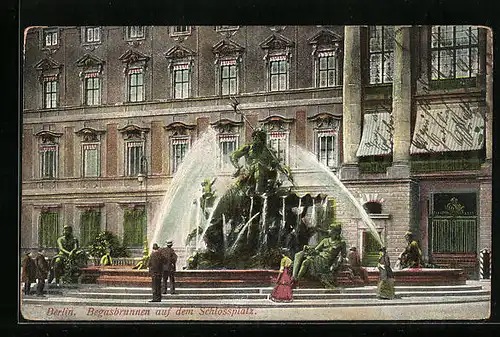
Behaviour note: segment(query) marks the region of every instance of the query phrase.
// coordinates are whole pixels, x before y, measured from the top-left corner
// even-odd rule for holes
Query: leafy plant
[[[120,243],[119,239],[116,235],[109,231],[102,231],[94,238],[88,247],[88,251],[90,255],[96,257],[101,257],[106,253],[109,248],[111,257],[127,257],[130,255],[128,249]]]

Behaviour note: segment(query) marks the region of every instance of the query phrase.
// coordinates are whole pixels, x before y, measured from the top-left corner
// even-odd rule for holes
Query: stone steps
[[[255,294],[270,293],[273,287],[248,287],[242,288],[236,287],[232,288],[226,287],[213,289],[204,287],[202,288],[190,288],[176,287],[176,292],[180,294],[211,294],[215,293],[222,294],[233,293],[237,292],[249,294]],[[396,292],[431,292],[435,291],[440,292],[475,291],[485,289],[480,285],[463,285],[459,286],[436,286],[432,287],[420,286],[395,286]],[[363,286],[365,287],[333,288],[316,288],[312,289],[304,288],[297,288],[293,290],[295,294],[326,294],[351,293],[355,294],[366,293],[372,293],[377,288],[374,286]],[[150,285],[147,287],[128,287],[110,286],[86,285],[85,288],[81,288],[80,293],[91,292],[122,293],[151,293]]]
[[[272,286],[278,274],[277,270],[182,270],[176,272],[176,282],[181,287],[192,287],[196,288],[203,287],[215,288],[232,287],[261,287]],[[147,270],[135,270],[130,267],[128,268],[114,267],[90,267],[83,270],[81,283],[120,286],[135,286],[144,287],[151,285],[151,278]],[[466,281],[466,276],[462,269],[415,269],[415,270],[394,271],[396,284],[413,285],[463,285]],[[344,287],[357,287],[365,285],[359,278],[351,279],[347,271],[341,271],[337,278],[337,285]],[[368,276],[368,285],[377,285],[379,271],[374,268],[367,268]],[[303,287],[318,288],[324,287],[318,282],[302,281],[298,284]]]
[[[176,288],[177,295],[164,294],[161,302],[167,305],[194,306],[226,306],[249,307],[267,307],[276,305],[293,307],[298,306],[318,307],[398,305],[441,303],[461,303],[490,301],[491,294],[489,283],[485,284],[475,281],[465,285],[451,286],[396,286],[396,298],[391,301],[377,300],[376,295],[376,286],[369,286],[348,288],[322,289],[300,288],[294,289],[294,301],[290,303],[275,303],[267,299],[273,287],[251,287],[241,288],[237,287],[223,288],[188,288],[180,287]],[[148,302],[151,298],[151,287],[125,287],[82,284],[76,287],[72,285],[57,287],[50,285],[46,297],[26,296],[21,296],[23,303],[38,305],[50,303],[52,305],[95,305],[136,306],[153,304]]]
[[[206,300],[230,300],[237,299],[241,300],[250,299],[266,299],[270,292],[261,294],[256,293],[202,294],[183,294],[179,293],[175,295],[166,294],[162,297],[171,299],[191,301]],[[314,294],[310,293],[308,294],[294,293],[294,300],[323,300],[358,299],[376,298],[376,293],[374,291],[370,293],[352,293]],[[79,293],[67,294],[67,296],[75,296],[87,299],[91,298],[98,299],[130,300],[147,300],[151,298],[151,293],[107,293],[89,292],[84,294]],[[485,290],[476,290],[474,291],[436,292],[397,292],[397,296],[401,298],[406,297],[431,297],[454,296],[486,296],[490,293]]]

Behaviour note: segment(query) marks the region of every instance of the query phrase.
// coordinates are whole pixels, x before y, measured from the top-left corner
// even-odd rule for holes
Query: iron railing
[[[448,216],[439,216],[431,218],[431,230],[432,252],[435,253],[443,253],[450,252],[454,253],[467,252],[476,252],[477,246],[477,216],[458,216],[454,217]]]

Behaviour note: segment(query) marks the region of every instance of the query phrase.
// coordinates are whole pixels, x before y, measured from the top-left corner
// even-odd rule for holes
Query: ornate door
[[[437,193],[432,196],[430,201],[429,228],[429,243],[431,263],[444,267],[457,268],[462,268],[472,275],[476,273],[477,255],[477,197],[476,193]]]

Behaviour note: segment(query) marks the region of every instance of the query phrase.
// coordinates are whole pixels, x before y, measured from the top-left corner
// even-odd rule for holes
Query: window
[[[58,151],[57,145],[41,145],[39,150],[40,160],[40,178],[56,178],[57,159],[57,155]]]
[[[286,163],[287,163],[288,140],[288,136],[287,132],[270,132],[268,138],[269,136],[269,146],[275,151],[278,158],[281,162]]]
[[[189,143],[187,138],[178,138],[172,140],[172,173],[175,173],[178,169],[188,150]]]
[[[237,93],[237,84],[238,86],[237,77],[237,65],[236,60],[232,60],[228,61],[221,61],[221,72],[220,70],[221,77],[220,81],[221,85],[220,91],[222,95],[233,95]]]
[[[128,102],[141,102],[146,99],[145,94],[146,87],[144,82],[147,63],[150,57],[138,51],[134,48],[128,50],[118,58],[124,63],[126,77],[124,90],[125,94],[124,100]]]
[[[220,168],[224,170],[232,170],[233,168],[230,158],[233,151],[235,151],[237,147],[237,136],[231,135],[220,135],[219,138],[220,161]]]
[[[288,66],[286,56],[279,56],[277,57],[271,57],[270,60],[269,70],[270,72],[270,91],[279,91],[286,90],[288,85]]]
[[[332,52],[323,52],[319,53],[318,58],[318,65],[317,69],[318,73],[317,78],[317,87],[331,87],[339,85],[338,62],[335,52],[331,51]]]
[[[100,171],[99,148],[100,148],[99,143],[88,143],[82,145],[83,159],[83,177],[97,177],[100,175]]]
[[[431,39],[432,65],[431,74],[432,80],[463,78],[475,77],[478,71],[478,28],[474,28],[470,26],[433,26]]]
[[[80,220],[80,242],[82,247],[86,247],[91,244],[100,231],[100,224],[101,214],[100,210],[96,209],[89,209],[91,210],[86,210],[81,213]]]
[[[191,27],[189,26],[172,26],[171,31],[171,35],[187,35],[191,33]]]
[[[57,247],[57,239],[59,235],[59,212],[56,210],[42,210],[40,217],[39,229],[38,233],[39,242],[39,246],[43,248],[50,248]]]
[[[145,36],[145,27],[143,26],[128,26],[127,29],[127,39],[143,39]]]
[[[124,221],[123,225],[124,229],[123,244],[126,247],[142,247],[143,243],[146,238],[146,215],[145,208],[142,207],[133,209],[126,209],[124,212]]]
[[[141,159],[143,155],[143,150],[144,142],[130,141],[126,143],[126,176],[137,176],[141,171]]]
[[[100,104],[100,79],[98,73],[86,73],[85,76],[85,101],[86,105],[91,106]]]
[[[174,98],[189,98],[189,64],[182,64],[180,65],[175,65],[173,69],[174,83]]]
[[[58,34],[57,30],[45,30],[43,31],[44,45],[46,47],[53,47],[58,45]]]
[[[44,108],[56,108],[58,104],[58,83],[57,76],[52,76],[54,77],[45,77],[43,83],[43,94],[44,96],[43,101]]]
[[[134,68],[129,70],[128,79],[128,102],[139,102],[144,100],[144,80],[143,82],[144,76],[142,68]]]
[[[85,42],[90,43],[97,43],[101,41],[100,38],[100,27],[86,27],[85,30]]]
[[[337,166],[335,146],[336,136],[335,132],[333,131],[323,131],[317,133],[317,142],[316,146],[317,152],[317,157],[318,161],[328,167],[335,167]]]
[[[369,61],[370,66],[369,83],[374,84],[391,83],[393,79],[394,35],[394,28],[387,26],[377,26],[368,28],[370,32],[369,47]]]

